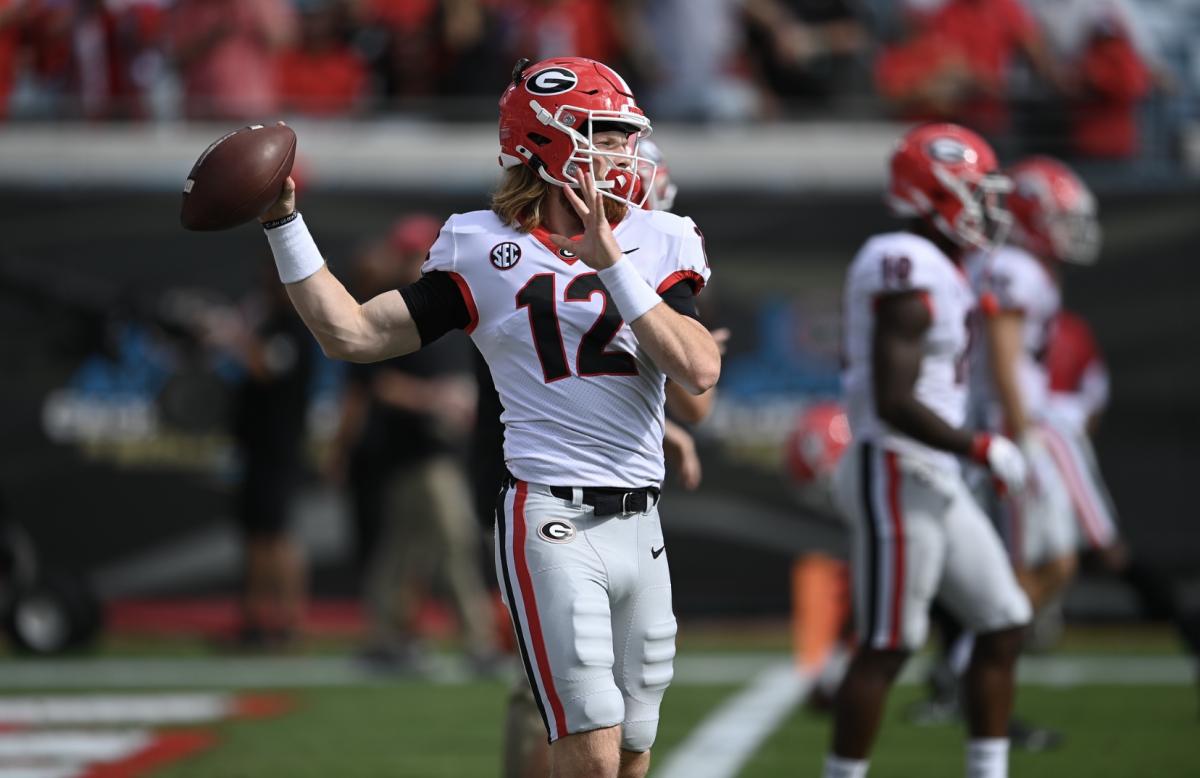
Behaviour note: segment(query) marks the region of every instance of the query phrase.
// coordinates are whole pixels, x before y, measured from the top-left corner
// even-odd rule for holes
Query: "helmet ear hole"
[[[552,143],[551,139],[544,135],[537,133],[529,133],[526,137],[538,146],[544,146]]]

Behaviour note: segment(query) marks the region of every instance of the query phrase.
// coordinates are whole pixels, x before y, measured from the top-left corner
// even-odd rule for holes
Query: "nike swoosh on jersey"
[[[665,550],[665,545],[657,549],[651,548],[652,558],[657,559]]]
[[[622,252],[623,255],[627,255],[635,252],[639,250],[640,248],[641,247],[636,247]]]

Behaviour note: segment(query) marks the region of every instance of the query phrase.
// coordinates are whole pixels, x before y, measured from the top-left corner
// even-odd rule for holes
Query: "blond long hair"
[[[541,178],[532,168],[522,164],[504,170],[500,184],[492,194],[491,209],[504,224],[522,233],[532,232],[543,224],[545,203],[548,196],[564,196],[556,191],[557,187]],[[627,209],[625,204],[604,197],[605,216],[610,223],[616,223],[624,219]]]

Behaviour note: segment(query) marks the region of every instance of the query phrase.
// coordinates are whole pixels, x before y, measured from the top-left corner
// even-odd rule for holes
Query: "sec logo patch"
[[[503,242],[493,247],[490,252],[490,262],[498,269],[503,270],[507,270],[515,266],[520,260],[522,253],[520,246],[513,242]]]
[[[542,524],[538,529],[538,533],[543,539],[553,543],[569,543],[576,537],[576,530],[573,525],[564,520],[551,520]]]

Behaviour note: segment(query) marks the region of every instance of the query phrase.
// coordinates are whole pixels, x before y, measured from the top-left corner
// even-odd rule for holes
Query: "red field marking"
[[[188,730],[156,734],[150,745],[137,753],[119,761],[102,764],[89,765],[78,778],[135,778],[146,775],[152,770],[194,755],[216,743],[217,738],[214,733],[201,730]]]
[[[111,632],[119,633],[162,636],[199,635],[216,638],[232,635],[239,625],[240,613],[238,602],[233,598],[185,598],[181,599],[130,599],[113,601],[106,606],[106,625]],[[366,633],[366,621],[361,604],[353,600],[313,600],[306,606],[303,632],[311,636],[362,638]],[[458,630],[457,620],[451,609],[440,602],[428,599],[419,605],[412,625],[415,632],[429,637],[442,638],[454,635]]]
[[[285,695],[239,695],[235,699],[230,715],[241,718],[268,718],[280,716],[290,712],[296,708],[296,703],[293,697]]]

